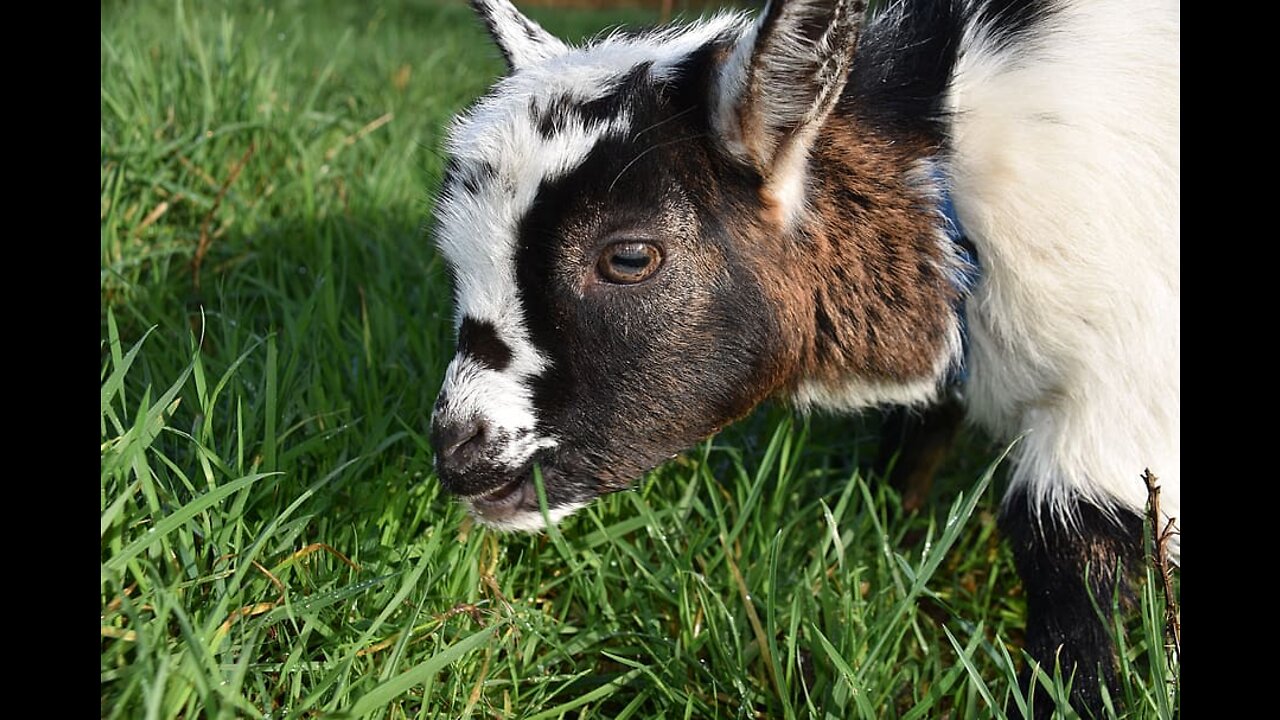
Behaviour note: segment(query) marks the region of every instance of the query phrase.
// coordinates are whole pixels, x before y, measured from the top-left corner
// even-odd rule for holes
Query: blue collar
[[[960,358],[949,370],[947,376],[947,386],[963,385],[968,377],[969,333],[966,310],[966,301],[981,278],[981,267],[976,249],[961,228],[947,181],[939,172],[935,171],[935,179],[941,196],[940,211],[943,216],[947,235],[955,249],[956,256],[959,261],[951,280],[958,293],[952,307],[958,318],[962,344]]]

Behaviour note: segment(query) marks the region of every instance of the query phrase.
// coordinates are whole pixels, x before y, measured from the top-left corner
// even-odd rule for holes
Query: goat
[[[1018,437],[1000,519],[1025,587],[1028,606],[1026,649],[1039,663],[1075,671],[1073,703],[1099,711],[1101,683],[1115,683],[1111,639],[1091,602],[1124,584],[1117,564],[1140,557],[1145,468],[1163,480],[1162,509],[1179,523],[1179,4],[1174,0],[901,0],[868,19],[864,0],[771,0],[756,19],[732,11],[685,25],[611,34],[571,48],[503,0],[471,0],[508,64],[509,73],[451,124],[448,162],[436,208],[435,241],[454,278],[458,343],[431,420],[438,478],[482,524],[511,531],[542,528],[531,468],[540,466],[553,523],[777,396],[804,408],[926,407],[953,392],[962,398],[968,419],[1003,441]]]

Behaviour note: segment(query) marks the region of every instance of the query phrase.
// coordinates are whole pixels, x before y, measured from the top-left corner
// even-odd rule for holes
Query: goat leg
[[[1117,704],[1120,695],[1115,670],[1111,624],[1113,597],[1130,606],[1135,600],[1125,569],[1140,567],[1142,519],[1135,513],[1117,507],[1108,512],[1080,498],[1068,503],[1069,507],[1035,507],[1025,488],[1012,488],[1001,511],[1000,526],[1011,544],[1027,602],[1027,627],[1024,646],[1029,656],[1051,676],[1056,662],[1064,678],[1072,677],[1070,703],[1083,717],[1103,717],[1102,688],[1104,684]],[[1019,681],[1029,701],[1035,695],[1032,714],[1037,720],[1050,717],[1055,708],[1026,667]]]

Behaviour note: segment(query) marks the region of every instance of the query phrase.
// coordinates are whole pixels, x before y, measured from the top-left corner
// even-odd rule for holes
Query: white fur
[[[485,518],[473,510],[470,502],[465,501],[472,516],[481,524],[500,531],[515,532],[537,532],[547,529],[540,511],[522,511],[507,519],[495,521]],[[585,502],[572,502],[564,505],[548,509],[548,516],[552,524],[557,524],[563,519],[589,504]]]
[[[791,397],[792,402],[801,410],[816,408],[835,411],[845,411],[877,406],[900,405],[918,406],[928,404],[938,396],[939,384],[933,377],[907,382],[887,382],[851,377],[835,384],[809,380],[801,382]]]
[[[759,20],[744,29],[718,76],[716,93],[712,99],[712,122],[717,131],[719,141],[729,154],[746,163],[752,163],[752,155],[741,132],[743,126],[738,122],[739,104],[747,89],[751,58],[759,28]]]
[[[449,424],[461,424],[473,418],[483,418],[494,431],[491,437],[496,442],[505,443],[491,459],[495,463],[514,469],[521,468],[539,449],[557,446],[557,438],[538,435],[533,431],[535,421],[529,389],[520,381],[530,374],[526,364],[516,364],[501,373],[483,367],[463,354],[454,358],[446,371],[443,387],[447,388],[446,403],[435,411],[438,419]]]
[[[1026,436],[1017,447],[1012,482],[1029,490],[1034,506],[1047,504],[1063,516],[1073,493],[1104,506],[1142,512],[1147,494],[1141,475],[1146,467],[1161,479],[1164,512],[1180,520],[1179,463],[1179,239],[1179,3],[1159,0],[1068,1],[1036,45],[1011,56],[978,27],[964,37],[950,101],[955,120],[951,170],[957,214],[982,259],[983,278],[968,306],[971,341],[970,378],[966,391],[970,414],[1000,437]]]
[[[536,23],[521,14],[509,0],[476,0],[477,7],[489,21],[493,32],[513,67],[518,68],[529,66],[567,51],[567,46],[561,41],[548,33]]]

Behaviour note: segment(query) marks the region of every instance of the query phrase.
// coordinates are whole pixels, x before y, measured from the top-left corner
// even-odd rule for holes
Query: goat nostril
[[[456,441],[453,446],[446,451],[450,454],[456,454],[464,451],[469,447],[477,447],[482,444],[486,434],[484,423],[476,423],[467,429],[469,434]]]
[[[489,431],[488,424],[482,419],[476,418],[464,422],[436,428],[434,443],[440,458],[454,466],[464,466],[471,463],[482,451],[488,439]]]

